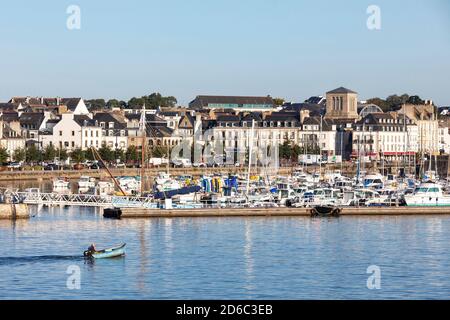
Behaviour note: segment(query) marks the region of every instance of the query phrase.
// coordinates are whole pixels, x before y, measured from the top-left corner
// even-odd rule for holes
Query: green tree
[[[102,159],[102,160],[111,162],[115,160],[115,154],[113,150],[108,146],[104,145],[106,146],[102,146],[98,151],[99,154]]]
[[[291,145],[289,141],[287,140],[285,140],[283,144],[279,146],[279,157],[283,159],[290,159],[291,157]]]
[[[292,159],[296,161],[297,161],[298,157],[301,153],[302,150],[301,149],[299,145],[294,145],[291,150],[291,159]]]
[[[367,100],[367,103],[372,104],[374,104],[378,106],[385,112],[389,111],[389,106],[387,102],[383,99],[376,97],[378,98],[372,98]]]
[[[56,150],[56,155],[60,161],[64,161],[68,159],[68,154],[67,149],[63,148],[61,150],[61,148]]]
[[[9,157],[8,150],[6,148],[0,147],[0,163],[4,163],[7,162],[7,161]]]
[[[116,99],[111,99],[106,103],[106,107],[110,109],[115,108],[120,108],[121,106],[120,101]]]
[[[152,156],[156,158],[160,158],[167,157],[168,146],[157,146],[153,148],[152,149]]]
[[[88,149],[84,151],[84,154],[85,160],[89,160],[91,161],[96,160],[93,152],[92,149]]]
[[[285,102],[286,101],[282,98],[273,98],[273,99],[275,106],[282,106]]]
[[[46,161],[53,161],[55,158],[57,154],[57,150],[55,149],[53,145],[47,145],[44,150],[43,155],[43,160]]]
[[[132,145],[127,148],[125,155],[126,161],[137,161],[141,159],[140,153],[136,147]]]
[[[410,96],[407,101],[407,103],[412,104],[418,105],[423,104],[426,102],[420,98],[420,97],[416,95],[414,96]]]
[[[76,163],[80,163],[84,161],[85,159],[85,153],[79,148],[75,148],[70,154],[71,160]]]
[[[24,148],[17,148],[13,153],[13,160],[17,162],[21,162],[25,160],[26,153]]]
[[[36,162],[42,159],[42,154],[38,148],[33,144],[26,149],[26,162]]]
[[[141,109],[145,101],[143,98],[138,98],[134,97],[130,99],[127,104],[129,108],[134,109]]]
[[[143,104],[145,103],[146,108],[151,109],[155,109],[158,107],[166,108],[167,107],[175,107],[177,103],[177,99],[172,96],[163,97],[160,93],[153,93],[147,96],[143,96],[139,98],[135,97],[131,98],[128,102],[128,108],[138,109],[142,108]]]
[[[126,155],[124,150],[122,149],[115,149],[114,152],[114,157],[115,159],[119,159],[121,162],[125,162],[126,158]]]
[[[91,110],[101,110],[105,109],[106,105],[106,103],[104,99],[93,99],[89,100],[86,100],[86,103],[90,111]]]

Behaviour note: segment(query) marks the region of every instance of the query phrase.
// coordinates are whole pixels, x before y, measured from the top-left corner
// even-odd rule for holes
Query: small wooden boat
[[[115,247],[93,252],[88,250],[84,252],[84,256],[86,257],[98,259],[107,258],[112,258],[121,256],[125,255],[125,248],[126,244],[122,244],[122,245]]]

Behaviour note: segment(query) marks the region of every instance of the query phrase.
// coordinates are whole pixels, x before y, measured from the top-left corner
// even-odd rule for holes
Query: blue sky
[[[198,94],[249,95],[270,95],[284,98],[289,101],[302,101],[312,95],[320,95],[339,86],[346,86],[360,93],[360,99],[399,93],[419,94],[423,98],[430,98],[440,105],[450,105],[450,2],[446,0],[347,0],[343,1],[263,0],[173,0],[128,1],[78,0],[30,1],[1,1],[0,32],[0,101],[6,101],[12,96],[81,96],[85,98],[118,98],[123,100],[157,91],[163,94],[176,96],[181,104],[186,104]],[[66,27],[66,8],[73,3],[81,8],[81,29],[69,31]],[[374,4],[381,8],[381,31],[371,31],[366,28],[367,7]]]

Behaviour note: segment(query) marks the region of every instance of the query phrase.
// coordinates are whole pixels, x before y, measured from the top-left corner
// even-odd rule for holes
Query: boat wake
[[[70,256],[56,255],[44,255],[42,256],[35,256],[13,257],[0,257],[0,266],[6,265],[21,264],[37,263],[48,262],[69,261],[80,260],[85,257],[79,255],[75,256],[74,255]]]

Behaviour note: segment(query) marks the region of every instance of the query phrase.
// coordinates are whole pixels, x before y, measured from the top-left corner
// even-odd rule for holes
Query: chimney
[[[303,125],[303,123],[305,119],[310,117],[310,111],[306,109],[305,110],[301,110],[300,113],[300,121]]]

